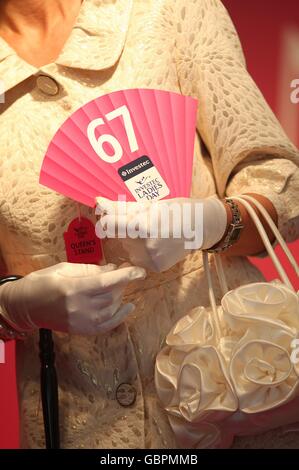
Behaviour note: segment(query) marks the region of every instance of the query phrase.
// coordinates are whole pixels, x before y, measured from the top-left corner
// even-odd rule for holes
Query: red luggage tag
[[[92,221],[84,217],[80,216],[72,220],[68,227],[67,231],[64,233],[64,237],[67,259],[68,262],[76,263],[95,264],[99,264],[103,257],[103,253],[100,239],[96,236],[95,227]]]

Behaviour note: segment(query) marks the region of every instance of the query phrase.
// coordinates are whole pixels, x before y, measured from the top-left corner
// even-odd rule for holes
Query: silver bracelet
[[[18,340],[22,339],[23,340],[27,337],[27,333],[17,330],[1,313],[1,305],[0,307],[0,339],[4,341],[13,340]],[[21,276],[6,276],[8,277],[4,277],[0,278],[0,287],[7,282],[9,282],[17,280],[21,278]]]
[[[227,233],[223,241],[219,243],[219,242],[213,247],[206,250],[209,253],[220,253],[225,251],[229,248],[235,243],[239,240],[241,232],[244,227],[242,220],[241,214],[237,203],[231,198],[225,198],[226,203],[228,204],[231,210],[232,214],[232,221],[229,226]]]

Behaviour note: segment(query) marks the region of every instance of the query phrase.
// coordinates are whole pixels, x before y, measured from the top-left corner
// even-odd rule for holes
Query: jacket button
[[[39,75],[36,80],[36,84],[39,90],[43,92],[43,93],[47,95],[54,96],[58,94],[59,92],[59,86],[57,82],[53,78],[46,75]]]
[[[122,383],[117,387],[116,392],[116,399],[119,404],[124,407],[128,407],[132,405],[133,405],[136,400],[137,392],[135,388],[135,387],[128,383]]]

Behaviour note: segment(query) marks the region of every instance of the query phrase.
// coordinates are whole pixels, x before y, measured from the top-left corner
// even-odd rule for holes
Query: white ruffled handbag
[[[248,201],[256,205],[271,228],[283,250],[298,275],[298,266],[270,216],[260,203],[250,196],[232,198],[243,203],[254,221],[268,252],[276,267],[282,282],[278,281],[253,283],[228,291],[220,256],[214,255],[218,277],[224,295],[220,306],[216,305],[207,253],[203,253],[204,266],[208,282],[211,308],[197,307],[180,319],[167,336],[166,345],[157,356],[155,375],[156,389],[177,439],[178,445],[184,448],[226,448],[232,444],[234,436],[258,434],[277,427],[299,421],[299,354],[295,354],[299,344],[296,340],[299,336],[299,298],[281,264],[257,215]]]

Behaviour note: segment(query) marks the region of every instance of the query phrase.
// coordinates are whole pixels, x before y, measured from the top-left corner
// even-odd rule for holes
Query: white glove
[[[38,328],[47,328],[63,332],[86,335],[91,335],[105,332],[118,326],[123,320],[134,308],[133,304],[121,305],[123,291],[129,282],[146,277],[144,269],[137,267],[122,267],[118,269],[112,264],[101,266],[86,264],[76,264],[64,262],[47,268],[33,272],[16,281],[6,283],[0,287],[0,310],[10,324],[19,330],[30,330]]]
[[[206,249],[211,247],[221,240],[227,227],[227,214],[223,203],[215,197],[200,199],[177,198],[144,203],[138,202],[115,202],[105,198],[97,197],[97,203],[96,214],[102,214],[96,226],[97,237],[114,237],[122,238],[123,249],[127,252],[132,263],[156,272],[161,272],[167,270],[185,257],[193,249]],[[153,227],[159,227],[158,231],[153,231]]]

